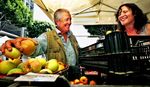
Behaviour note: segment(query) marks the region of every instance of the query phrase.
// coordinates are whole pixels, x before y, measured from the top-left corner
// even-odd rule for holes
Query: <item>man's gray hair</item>
[[[62,9],[57,9],[54,14],[54,20],[58,20],[61,19],[62,13],[65,12],[69,14],[71,13],[66,9],[60,8]]]

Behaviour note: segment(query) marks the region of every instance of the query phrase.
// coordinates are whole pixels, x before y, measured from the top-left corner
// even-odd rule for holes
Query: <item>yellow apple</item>
[[[61,70],[65,69],[65,64],[61,63],[63,62],[58,62],[59,66],[57,71],[61,71]]]
[[[7,74],[9,70],[10,70],[17,67],[15,64],[7,60],[3,61],[0,63],[0,73],[3,74]]]
[[[21,62],[22,62],[20,58],[20,57],[16,59],[9,59],[11,58],[7,59],[18,66]]]
[[[50,59],[47,63],[46,68],[49,69],[54,72],[58,70],[59,65],[56,59]]]
[[[81,76],[79,80],[81,80],[79,81],[85,85],[89,84],[88,83],[88,78],[85,76]]]
[[[30,72],[31,70],[32,69],[28,68],[27,62],[22,62],[16,67],[22,69],[23,72],[26,73]]]
[[[8,75],[16,74],[20,74],[23,73],[23,70],[19,68],[14,68],[10,70],[9,70],[7,74]]]
[[[32,72],[38,73],[42,68],[42,64],[38,61],[40,60],[33,60],[30,64],[30,66],[32,70]]]
[[[66,68],[65,67],[64,65],[63,65],[59,65],[58,71],[60,71]]]
[[[21,43],[21,47],[23,47],[23,54],[27,55],[31,55],[34,51],[36,48],[36,47],[33,41],[28,39],[27,40],[23,40]]]
[[[33,61],[37,59],[33,58],[28,58],[27,62],[31,63]]]
[[[36,57],[35,59],[39,60],[39,61],[42,65],[42,67],[44,67],[46,63],[46,59],[44,58]]]
[[[7,58],[16,59],[20,57],[21,55],[20,51],[16,48],[12,47],[12,49],[13,50],[9,51],[6,49],[5,48],[5,53],[4,54]]]

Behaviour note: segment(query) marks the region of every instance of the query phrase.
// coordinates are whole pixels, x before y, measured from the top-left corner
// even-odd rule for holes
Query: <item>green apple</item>
[[[26,73],[27,73],[31,71],[27,66],[26,68],[26,62],[22,62],[16,67],[22,69],[23,72]]]
[[[59,66],[59,65],[56,59],[50,59],[47,63],[46,68],[51,70],[53,72],[57,71]]]
[[[23,70],[19,68],[14,68],[10,70],[9,70],[7,74],[8,75],[16,74],[20,74],[23,73]]]
[[[0,63],[0,73],[3,74],[7,74],[9,70],[10,70],[17,67],[15,64],[7,60],[3,61]]]
[[[25,65],[25,62],[22,62],[16,67],[22,69],[24,71],[25,66],[24,68]]]
[[[5,48],[5,53],[4,54],[7,58],[16,59],[20,57],[21,55],[20,51],[16,48],[12,47],[12,49],[13,50],[9,51],[6,49]]]

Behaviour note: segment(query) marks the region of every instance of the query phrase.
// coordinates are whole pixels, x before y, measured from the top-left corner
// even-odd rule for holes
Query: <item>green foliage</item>
[[[6,16],[6,19],[11,21],[11,23],[17,25],[15,26],[24,27],[31,25],[33,21],[33,16],[32,18],[33,14],[28,7],[24,4],[22,0],[1,0],[0,2],[1,6],[0,4],[3,14],[7,15]]]
[[[45,29],[49,28],[52,29],[52,25],[51,24],[47,22],[35,21],[34,21],[32,25],[27,28],[28,30],[28,35],[26,36],[31,37],[33,37],[31,38],[37,37],[44,32],[48,31]]]
[[[12,21],[10,22],[13,24],[14,24],[19,27],[27,27],[28,35],[26,36],[31,37],[36,37],[40,35],[41,34],[46,31],[47,28],[52,28],[50,29],[54,28],[51,24],[47,22],[33,21],[33,14],[30,10],[24,3],[22,0],[0,0],[0,11],[4,12],[2,13],[5,14],[6,18],[6,20]]]

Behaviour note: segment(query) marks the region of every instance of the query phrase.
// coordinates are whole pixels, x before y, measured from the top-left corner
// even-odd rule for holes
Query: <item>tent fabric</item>
[[[53,19],[53,15],[54,11],[58,9],[59,8],[63,8],[67,9],[71,12],[72,16],[72,20],[73,24],[93,25],[113,24],[116,24],[115,14],[119,6],[124,3],[134,3],[138,5],[148,17],[150,20],[150,11],[149,7],[150,3],[150,0],[34,0],[34,1],[43,11],[52,21]]]

